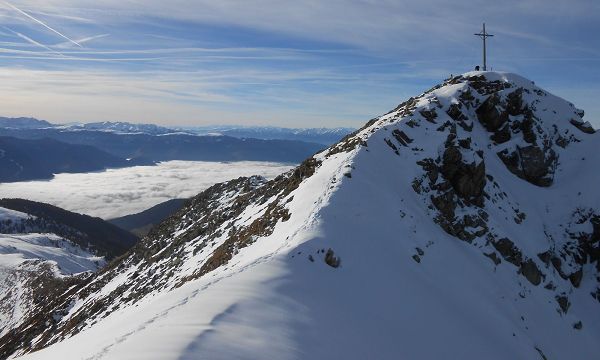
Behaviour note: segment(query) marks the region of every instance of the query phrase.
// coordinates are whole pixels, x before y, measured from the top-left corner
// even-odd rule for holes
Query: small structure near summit
[[[483,41],[483,71],[487,71],[486,56],[486,40],[488,37],[492,37],[495,35],[489,34],[486,31],[485,23],[483,23],[483,28],[481,33],[476,33],[473,35],[479,36]],[[477,66],[475,70],[479,70],[479,66]]]

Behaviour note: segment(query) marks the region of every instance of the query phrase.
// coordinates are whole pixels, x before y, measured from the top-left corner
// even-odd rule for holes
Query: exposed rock
[[[492,243],[492,244],[505,260],[517,266],[521,266],[522,260],[522,254],[520,250],[516,247],[512,241],[507,238],[502,238]]]
[[[449,109],[447,110],[447,114],[455,121],[467,120],[467,117],[461,112],[462,104],[460,103],[455,103],[450,105]]]
[[[542,280],[543,275],[535,263],[531,258],[522,263],[520,269],[520,273],[531,283],[536,286],[540,284]]]
[[[474,239],[485,235],[489,230],[484,220],[481,216],[471,215],[465,215],[461,218],[451,217],[453,218],[445,217],[442,213],[433,220],[445,231],[449,234],[467,242],[471,243]]]
[[[553,175],[555,166],[557,159],[556,155],[552,149],[548,149],[548,157],[538,146],[533,145],[524,147],[517,147],[516,151],[510,152],[506,149],[497,154],[511,172],[521,178],[535,185],[545,187],[550,186],[553,181]]]
[[[541,356],[542,360],[548,360],[548,359],[545,355],[543,351],[536,346],[535,349],[539,354]]]
[[[438,196],[431,195],[431,200],[433,204],[440,212],[446,219],[454,219],[455,213],[456,204],[454,200],[454,191],[449,191]]]
[[[501,263],[501,259],[497,256],[495,252],[490,252],[492,253],[484,253],[485,256],[491,259],[496,266],[500,264]]]
[[[428,121],[432,123],[436,123],[435,120],[437,118],[437,114],[435,110],[433,109],[429,110],[421,110],[419,113]]]
[[[500,107],[501,100],[498,94],[494,94],[489,97],[477,108],[476,112],[478,119],[487,130],[491,132],[495,132],[497,130],[508,121],[508,112],[502,111]]]
[[[444,151],[441,171],[442,175],[450,182],[458,195],[467,200],[479,206],[483,206],[483,191],[486,183],[485,170],[485,164],[483,160],[478,164],[474,162],[470,164],[463,163],[462,159],[462,155],[459,149],[455,146],[450,146]]]
[[[470,149],[471,147],[471,138],[469,137],[470,138],[462,139],[458,140],[458,142],[459,146],[465,149]]]
[[[389,147],[393,149],[392,150],[398,154],[398,149],[392,142],[392,141],[386,138],[384,140]]]
[[[483,74],[478,76],[473,76],[465,78],[469,81],[469,85],[477,91],[481,95],[489,95],[511,87],[509,83],[497,80],[493,81],[488,81]]]
[[[593,232],[591,238],[591,242],[596,243],[596,242],[600,242],[600,215],[595,215],[591,217],[590,221],[593,227]]]
[[[587,134],[593,134],[597,131],[587,122],[579,121],[571,118],[570,123],[573,125],[581,131]]]
[[[399,143],[406,147],[411,143],[414,141],[406,135],[407,134],[403,131],[396,129],[392,131],[392,134],[396,139]]]
[[[491,138],[495,143],[500,144],[501,144],[510,140],[511,138],[511,134],[510,127],[506,124],[505,124],[492,135]]]
[[[577,330],[581,330],[582,328],[582,323],[583,322],[579,321],[573,324],[573,328]]]
[[[578,287],[580,286],[583,276],[583,270],[581,267],[580,269],[570,275],[569,274],[569,279],[573,286],[577,288]]]
[[[545,264],[548,266],[551,260],[551,258],[552,256],[550,251],[548,251],[538,254],[538,258]]]
[[[539,147],[531,145],[523,148],[517,147],[521,161],[521,167],[525,178],[532,183],[541,186],[548,186],[552,183],[552,179],[546,177],[551,173],[555,158],[554,152],[551,150],[551,159],[546,159],[544,152]]]
[[[567,278],[568,280],[568,275],[566,275],[562,269],[562,261],[557,256],[553,256],[551,259],[551,262],[553,266],[558,273],[560,277],[566,280]]]
[[[415,255],[412,256],[412,258],[415,262],[420,263],[421,261],[421,260],[419,256],[415,254]]]
[[[555,298],[562,312],[566,314],[571,304],[567,296],[565,295],[557,295]]]
[[[338,257],[336,257],[334,251],[330,248],[329,248],[326,253],[324,259],[325,263],[330,266],[334,268],[338,268],[339,267],[341,263],[341,259]]]
[[[527,110],[524,115],[523,121],[514,121],[511,127],[513,130],[517,129],[522,133],[524,141],[530,144],[536,144],[536,140],[537,138],[533,130],[534,121],[534,117],[531,111]]]
[[[461,92],[459,98],[464,105],[468,108],[470,107],[472,103],[476,100],[471,91],[469,87],[466,91]]]
[[[506,110],[510,116],[515,116],[519,115],[523,113],[523,103],[522,98],[523,88],[519,88],[514,91],[508,94],[507,97]]]

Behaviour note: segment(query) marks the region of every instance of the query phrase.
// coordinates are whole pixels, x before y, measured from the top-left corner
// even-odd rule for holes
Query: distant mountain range
[[[0,128],[0,136],[8,136],[23,139],[39,139],[50,138],[64,143],[82,145],[89,145],[123,159],[130,159],[136,164],[151,164],[158,161],[181,160],[210,161],[240,161],[244,160],[286,162],[295,163],[323,148],[321,144],[287,140],[242,139],[226,136],[201,136],[185,134],[153,135],[143,133],[125,134],[110,132],[87,130],[73,131],[56,128],[34,129],[22,129]]]
[[[329,146],[355,130],[354,128],[338,127],[340,128],[293,128],[271,127],[256,127],[234,126],[209,126],[205,127],[181,127],[180,130],[188,132],[192,132],[199,135],[224,135],[239,138],[253,138],[269,140],[271,139],[288,140],[293,140],[309,142],[314,142]]]
[[[177,134],[197,135],[202,136],[228,136],[236,138],[249,138],[267,140],[293,140],[321,144],[329,146],[356,129],[346,127],[328,128],[289,128],[270,126],[251,126],[229,125],[201,126],[181,126],[167,127],[154,124],[137,124],[126,122],[109,122],[111,121],[89,123],[53,124],[47,121],[30,118],[12,118],[0,117],[0,128],[23,129],[45,129],[52,128],[64,131],[99,131],[120,134],[172,135]]]
[[[56,126],[44,120],[39,120],[34,118],[30,118],[24,117],[14,118],[0,117],[0,127],[9,128],[32,129],[53,127]]]
[[[29,118],[0,118],[0,182],[9,182],[52,178],[54,173],[96,171],[105,169],[141,165],[151,165],[161,161],[178,160],[201,161],[269,161],[285,163],[296,163],[320,150],[330,143],[337,141],[350,129],[303,129],[222,127],[173,129],[151,124],[134,124],[122,122],[105,122],[85,124],[55,125],[46,121]]]

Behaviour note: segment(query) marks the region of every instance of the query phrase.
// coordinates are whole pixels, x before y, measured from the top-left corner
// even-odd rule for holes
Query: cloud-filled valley
[[[77,174],[57,174],[53,180],[10,183],[0,184],[0,197],[9,198],[22,198],[49,203],[68,210],[108,219],[139,212],[169,199],[191,197],[214,184],[241,176],[260,175],[271,178],[291,168],[290,165],[268,162],[254,162],[250,161],[227,163],[192,161],[169,161],[153,166],[140,166],[121,169],[111,169],[100,172]]]

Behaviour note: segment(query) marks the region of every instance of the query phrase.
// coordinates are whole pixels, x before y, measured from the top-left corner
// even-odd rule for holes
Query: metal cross
[[[486,71],[487,71],[486,56],[486,41],[487,37],[493,37],[494,35],[489,34],[486,32],[485,23],[483,23],[483,29],[481,33],[477,33],[473,35],[475,35],[481,37],[483,41],[483,70]]]

